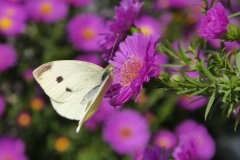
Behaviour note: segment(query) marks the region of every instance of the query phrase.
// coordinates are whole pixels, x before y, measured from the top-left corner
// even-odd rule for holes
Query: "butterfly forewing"
[[[101,82],[101,74],[103,73],[104,69],[94,64],[81,61],[68,60],[64,61],[55,61],[47,63],[35,69],[33,73],[35,78],[44,90],[49,97],[50,97],[52,101],[56,102],[61,103],[65,102],[73,98],[77,91],[78,92],[82,93],[83,96],[86,91],[86,93],[94,87],[98,86]]]

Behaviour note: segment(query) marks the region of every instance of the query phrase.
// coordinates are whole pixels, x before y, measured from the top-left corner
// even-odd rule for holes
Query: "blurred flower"
[[[70,142],[68,138],[66,137],[59,137],[55,142],[55,148],[57,151],[62,152],[66,151],[70,146]]]
[[[31,106],[33,110],[37,111],[41,111],[44,107],[45,106],[45,102],[44,102],[43,98],[39,97],[35,97],[33,98],[32,98],[31,102]]]
[[[175,147],[177,143],[177,139],[176,135],[172,132],[167,130],[162,130],[157,133],[156,134],[153,139],[153,144],[157,145],[158,146],[166,148],[166,149],[173,148]]]
[[[62,1],[58,0],[40,0],[42,1],[34,0],[30,0],[32,1],[27,1],[26,6],[26,8],[29,14],[29,17],[33,20],[38,22],[39,21],[43,21],[49,23],[53,23],[60,20],[64,19],[67,16],[68,12],[68,8],[66,4]]]
[[[161,36],[162,34],[162,28],[161,28],[159,20],[157,20],[149,16],[145,15],[146,16],[143,16],[135,21],[135,26],[140,29],[143,34],[146,35],[150,34],[154,35],[158,34],[157,35]]]
[[[181,107],[187,110],[192,111],[193,111],[200,108],[205,106],[207,104],[208,100],[208,98],[205,98],[201,96],[194,96],[190,98],[189,95],[182,95],[178,103]],[[196,102],[190,103],[193,101],[194,101]],[[197,101],[195,101],[196,99]],[[200,100],[197,100],[198,99]]]
[[[103,129],[103,138],[106,142],[110,143],[111,146],[117,153],[122,154],[134,153],[140,149],[144,148],[147,144],[149,140],[150,136],[150,133],[148,124],[144,118],[136,111],[128,109],[118,111],[109,118],[107,120]]]
[[[143,89],[140,93],[139,97],[137,101],[137,104],[142,105],[143,105],[147,102],[148,98],[144,90]]]
[[[92,0],[63,0],[66,2],[76,7],[81,7],[86,6],[92,3]]]
[[[18,3],[26,1],[27,0],[0,0],[0,2],[4,2],[8,1],[9,2]]]
[[[26,15],[25,10],[19,5],[11,3],[8,3],[0,2],[0,33],[3,33],[1,34],[6,35],[15,36],[19,34],[25,29],[25,25]]]
[[[144,3],[142,2],[138,2],[138,0],[123,0],[120,2],[120,6],[116,6],[115,8],[116,14],[114,17],[114,21],[108,23],[108,28],[110,32],[110,33],[101,34],[104,36],[103,40],[99,41],[100,46],[103,51],[103,56],[104,60],[109,60],[112,52],[113,46],[114,48],[113,54],[114,53],[118,50],[118,49],[120,42],[124,41],[127,35],[128,30],[129,31],[139,12]]]
[[[168,160],[166,159],[170,157],[170,155],[169,150],[165,150],[164,147],[161,147],[161,148],[158,146],[157,145],[154,149],[148,148],[145,149],[143,153],[143,157],[142,160]]]
[[[0,118],[3,113],[5,109],[6,104],[5,103],[4,97],[0,94]]]
[[[89,120],[85,122],[85,126],[90,130],[92,130],[96,129],[97,125],[102,122],[103,122],[110,116],[114,113],[117,109],[113,107],[109,104],[109,99],[105,98],[104,98],[101,103],[98,110],[96,112]]]
[[[187,7],[191,7],[193,5],[199,4],[199,5],[201,4],[202,6],[201,0],[155,0],[155,3],[153,3],[155,9],[164,9],[175,8],[182,9]]]
[[[32,119],[31,115],[27,112],[26,111],[22,111],[17,117],[17,121],[18,125],[24,127],[28,127],[31,123]]]
[[[199,31],[199,36],[206,39],[221,39],[227,32],[229,24],[229,21],[225,12],[224,8],[220,2],[215,6],[207,11],[207,15],[202,19]]]
[[[200,160],[203,158],[198,157],[198,146],[201,143],[196,135],[182,135],[184,136],[180,136],[179,145],[174,149],[173,156],[175,159],[176,160]]]
[[[0,160],[27,160],[27,158],[24,153],[25,151],[25,146],[24,142],[20,139],[7,137],[0,137]]]
[[[178,136],[179,137],[183,136],[187,136],[189,139],[184,138],[180,143],[184,143],[184,142],[189,143],[191,144],[186,144],[186,148],[187,147],[192,144],[191,143],[195,144],[196,143],[197,145],[194,150],[198,159],[204,159],[208,160],[212,158],[215,153],[215,143],[211,136],[209,134],[205,126],[201,125],[197,123],[193,120],[186,120],[176,127],[175,131]],[[192,141],[192,139],[198,140],[196,141]],[[181,150],[184,151],[185,154],[185,150]]]
[[[101,66],[103,65],[103,62],[101,60],[101,56],[100,58],[97,54],[93,53],[89,53],[82,55],[82,54],[77,56],[75,59],[77,60],[90,62],[98,65]]]
[[[99,51],[100,49],[99,44],[98,46],[98,41],[102,39],[100,35],[99,34],[104,32],[106,27],[105,27],[103,18],[97,15],[88,13],[89,14],[84,14],[78,15],[71,19],[68,24],[67,26],[67,30],[69,39],[73,44],[76,49],[87,51]]]
[[[152,123],[156,120],[156,116],[149,111],[145,113],[144,116],[146,120],[150,123]]]
[[[33,74],[33,69],[31,68],[28,69],[23,72],[23,75],[22,75],[25,81],[29,82],[33,81],[34,77],[33,79],[33,76],[32,72]]]
[[[17,56],[18,57],[16,52],[14,48],[11,46],[7,44],[0,44],[0,73],[6,70],[11,67],[15,66],[17,60]]]
[[[146,36],[141,33],[136,33],[132,36],[128,36],[125,41],[120,44],[119,49],[116,53],[115,57],[113,57],[113,60],[110,60],[109,63],[113,64],[115,72],[114,83],[111,91],[106,94],[107,97],[111,97],[110,104],[114,106],[121,106],[127,101],[134,95],[136,95],[136,102],[138,98],[142,89],[143,82],[148,82],[152,76],[153,77],[159,75],[160,71],[160,68],[156,61],[156,55],[155,46],[158,40],[158,36],[154,35],[150,35]]]

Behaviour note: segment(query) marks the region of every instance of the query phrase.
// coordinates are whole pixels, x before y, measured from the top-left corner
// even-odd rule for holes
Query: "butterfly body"
[[[55,61],[44,64],[33,71],[33,75],[48,96],[49,96],[53,106],[57,113],[66,118],[75,120],[79,120],[79,124],[77,130],[79,133],[80,128],[84,122],[90,118],[94,114],[98,108],[101,101],[107,91],[111,85],[113,80],[113,66],[109,65],[104,69],[97,65],[88,62],[71,60],[66,60],[62,61]]]

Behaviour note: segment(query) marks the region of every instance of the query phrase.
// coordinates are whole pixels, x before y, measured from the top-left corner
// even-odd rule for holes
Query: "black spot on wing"
[[[36,77],[39,78],[40,78],[43,73],[51,69],[52,67],[53,62],[50,62],[40,67],[35,73]]]
[[[63,77],[62,76],[58,76],[60,77],[57,77],[56,81],[59,83],[63,81]]]
[[[72,90],[71,89],[67,87],[66,90],[68,92],[72,92]]]

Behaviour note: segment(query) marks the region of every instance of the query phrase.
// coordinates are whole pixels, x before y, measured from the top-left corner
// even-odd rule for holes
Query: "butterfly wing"
[[[95,87],[101,83],[101,76],[104,70],[103,68],[94,64],[86,62],[81,61],[69,60],[62,61],[55,61],[44,64],[33,71],[33,74],[35,78],[40,85],[53,102],[61,104],[74,98],[75,94],[81,93],[78,98],[81,99],[81,94],[83,97],[85,92],[86,93],[94,87]]]

